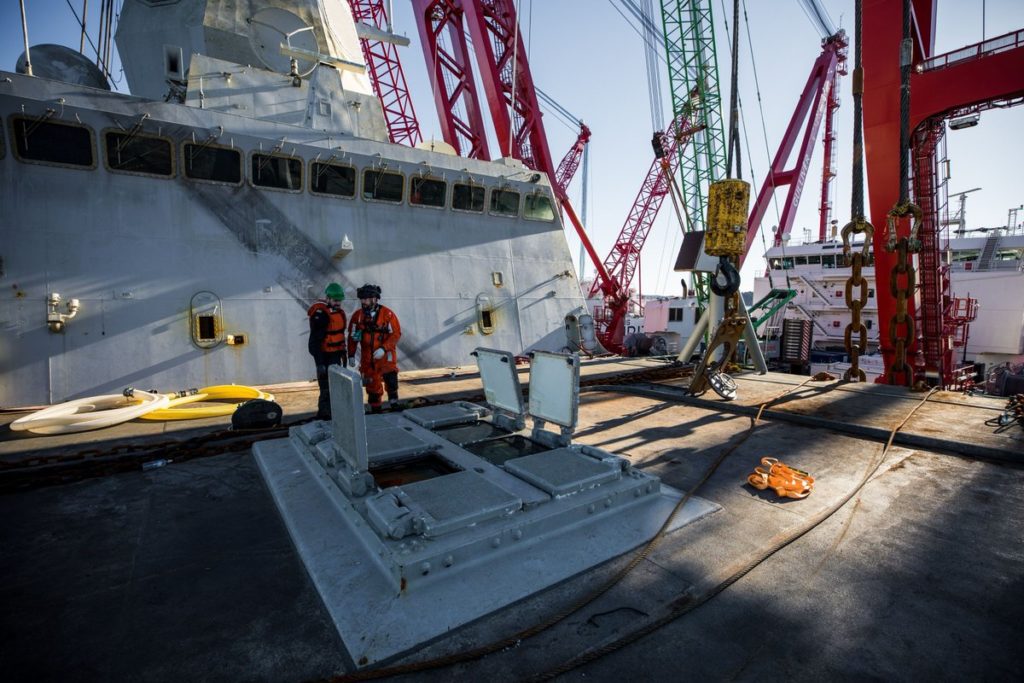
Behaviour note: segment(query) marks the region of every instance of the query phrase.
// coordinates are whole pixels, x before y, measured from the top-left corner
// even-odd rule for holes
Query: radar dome
[[[111,90],[108,80],[94,63],[77,51],[65,46],[53,44],[42,44],[30,48],[33,76],[98,89]],[[16,62],[16,72],[24,74],[27,70],[27,58],[23,52]]]

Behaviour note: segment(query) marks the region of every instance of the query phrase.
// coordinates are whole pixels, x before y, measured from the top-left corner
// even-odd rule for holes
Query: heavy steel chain
[[[916,284],[916,273],[911,261],[908,237],[896,241],[895,250],[898,260],[890,272],[890,291],[896,302],[896,310],[889,322],[889,339],[894,349],[894,358],[888,373],[888,383],[893,384],[901,383],[911,387],[913,380],[913,373],[907,361],[907,349],[916,337],[914,319],[908,313],[908,302],[914,291]],[[896,378],[902,373],[902,382]]]
[[[885,251],[897,253],[897,262],[890,274],[890,290],[896,301],[896,310],[889,323],[889,339],[894,348],[894,358],[888,370],[887,381],[891,384],[902,383],[909,387],[913,385],[913,374],[906,360],[906,349],[916,341],[914,320],[908,315],[908,302],[915,292],[916,273],[910,255],[920,251],[921,245],[918,235],[923,215],[920,207],[909,201],[910,104],[910,74],[912,69],[913,45],[911,34],[911,0],[903,0],[902,25],[902,39],[900,49],[900,67],[901,77],[900,100],[899,199],[887,216]],[[908,237],[898,237],[897,222],[909,217],[913,220]],[[902,382],[896,382],[901,374]]]
[[[862,273],[863,267],[871,264],[871,246],[874,227],[861,216],[848,223],[842,230],[843,244],[843,253],[845,265],[852,268],[850,277],[846,280],[845,301],[851,312],[851,322],[846,326],[844,339],[845,347],[850,359],[850,367],[843,375],[843,381],[865,382],[867,377],[859,365],[859,357],[867,349],[867,329],[861,318],[863,308],[867,305],[868,295],[868,283]],[[864,241],[860,252],[851,254],[852,248],[849,237],[853,234],[864,234]],[[854,300],[853,295],[854,288],[860,288],[859,297]],[[859,336],[855,345],[852,338],[855,333]]]

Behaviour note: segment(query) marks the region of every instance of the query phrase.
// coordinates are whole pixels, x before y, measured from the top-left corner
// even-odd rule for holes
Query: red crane
[[[374,91],[381,103],[388,128],[390,141],[397,144],[415,145],[423,140],[395,45],[391,43],[367,38],[360,38],[364,58],[371,75],[371,80]],[[383,0],[348,0],[354,20],[390,32],[390,25]]]
[[[437,109],[443,139],[454,147],[461,156],[485,160],[490,158],[487,145],[486,136],[476,85],[473,78],[464,28],[464,12],[460,0],[411,0],[416,19]]]
[[[942,263],[936,151],[944,133],[946,119],[996,106],[1004,107],[1024,103],[1024,31],[1017,31],[939,55],[934,54],[936,0],[912,0],[913,67],[910,71],[910,117],[913,196],[923,215],[917,238],[923,243],[918,258],[920,305],[910,296],[906,314],[917,322],[912,327],[921,340],[911,339],[908,356],[922,352],[914,376],[947,386],[952,385],[957,372],[953,355],[954,340],[971,307],[950,296],[948,273]],[[900,44],[902,40],[901,2],[873,0],[863,3],[864,118],[866,163],[869,185],[870,212],[874,226],[874,252],[876,280],[880,285],[896,280],[897,256],[886,251],[886,217],[900,196]],[[876,294],[878,309],[880,345],[887,371],[879,381],[909,385],[908,369],[895,367],[895,338],[905,323],[897,322],[896,295],[890,287],[878,286]],[[897,237],[907,237],[911,227],[905,220],[896,225]]]
[[[591,137],[591,130],[580,121],[580,131],[576,141],[568,151],[560,163],[552,180],[564,195],[579,166],[584,149]]]
[[[484,91],[502,156],[517,158],[530,168],[547,174],[564,213],[572,224],[597,271],[602,293],[612,299],[623,298],[618,283],[610,278],[566,195],[565,188],[577,163],[576,150],[581,150],[588,137],[583,130],[567,156],[562,174],[554,167],[548,146],[537,95],[522,38],[519,34],[515,8],[513,0],[414,0],[415,14],[421,36],[425,36],[425,56],[435,84],[435,96],[440,120],[452,122],[442,127],[446,142],[456,145],[459,118],[455,113],[456,103],[463,102],[469,108],[475,106],[476,98],[463,37],[456,36],[456,28],[465,24],[472,41]],[[454,46],[442,55],[437,37],[446,25]],[[464,129],[472,132],[475,140],[482,141],[481,128],[471,121]],[[428,43],[438,49],[426,50]],[[442,92],[437,89],[437,84],[443,84]],[[451,81],[443,80],[446,73]]]
[[[654,159],[615,243],[603,263],[609,277],[617,284],[619,296],[613,297],[605,296],[605,305],[594,310],[595,327],[598,338],[606,348],[620,350],[622,346],[625,319],[629,304],[629,288],[640,262],[641,251],[666,195],[670,192],[670,185],[679,163],[679,146],[686,144],[692,133],[687,115],[681,114],[672,121],[662,137],[664,155]],[[592,298],[602,288],[596,280],[589,293]]]
[[[825,137],[825,170],[822,181],[822,194],[820,239],[824,239],[828,215],[829,184],[835,173],[833,167],[833,115],[838,106],[837,85],[838,76],[846,73],[846,51],[848,44],[845,32],[840,30],[822,41],[822,52],[814,63],[791,119],[749,215],[745,247],[741,260],[741,264],[759,230],[761,223],[777,189],[784,186],[789,186],[775,235],[775,245],[779,247],[791,230],[812,156],[814,140],[824,117],[826,126]],[[802,131],[803,133],[795,165],[788,169],[784,168]]]

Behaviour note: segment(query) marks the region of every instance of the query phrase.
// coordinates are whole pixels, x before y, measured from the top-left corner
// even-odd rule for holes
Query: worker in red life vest
[[[348,352],[351,366],[355,363],[356,346],[360,346],[359,366],[371,411],[375,413],[381,412],[383,394],[386,389],[390,405],[394,410],[398,404],[397,346],[401,333],[400,322],[392,310],[379,304],[381,289],[378,285],[366,284],[356,290],[362,306],[354,312],[349,323]]]
[[[337,364],[345,366],[347,361],[346,344],[346,315],[342,307],[345,292],[339,283],[330,283],[325,290],[325,297],[313,303],[308,310],[310,331],[308,349],[315,361],[317,382],[319,386],[319,398],[316,419],[327,420],[331,419],[331,410],[328,375],[329,366]]]

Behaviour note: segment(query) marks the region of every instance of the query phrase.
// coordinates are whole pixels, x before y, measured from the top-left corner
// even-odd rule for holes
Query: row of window
[[[549,196],[538,192],[524,195],[514,190],[491,188],[488,203],[486,188],[478,184],[453,182],[449,194],[449,183],[443,179],[425,176],[412,176],[408,184],[408,203],[414,206],[482,213],[486,210],[493,215],[515,217],[519,215],[522,198],[522,217],[532,220],[554,221],[554,209]],[[308,174],[308,191],[315,195],[353,199],[357,193],[357,168],[347,164],[315,160],[306,165],[301,158],[281,154],[252,152],[249,156],[249,180],[253,186],[300,193],[305,185],[303,176]],[[18,160],[71,167],[95,168],[93,131],[84,125],[13,116],[11,122],[14,152]],[[177,160],[171,139],[130,130],[104,130],[103,135],[104,162],[109,171],[165,178],[175,177]],[[184,142],[181,147],[182,176],[194,181],[238,185],[243,182],[243,154],[240,150],[210,142]],[[402,204],[406,193],[406,177],[401,172],[366,167],[361,174],[362,199]]]
[[[812,265],[819,265],[825,268],[837,268],[837,262],[839,267],[843,267],[844,260],[842,255],[831,255],[824,255],[800,256],[793,257],[775,258],[770,259],[770,265],[771,269],[779,269],[786,270],[794,268],[795,266]]]

